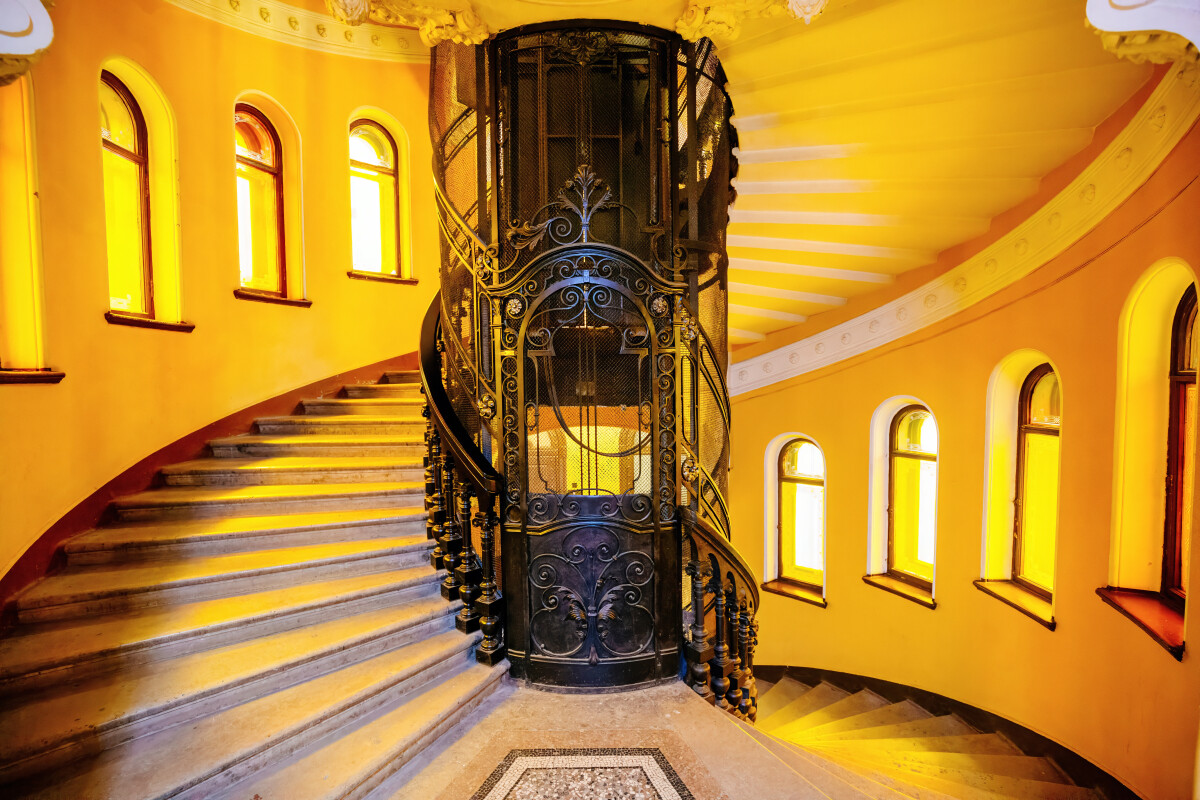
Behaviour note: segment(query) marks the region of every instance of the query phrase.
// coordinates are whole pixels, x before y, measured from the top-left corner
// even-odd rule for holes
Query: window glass
[[[1061,393],[1058,377],[1049,364],[1043,364],[1031,372],[1022,388],[1021,397],[1016,525],[1014,547],[1013,578],[1048,598],[1053,589],[1058,506],[1061,408]]]
[[[1189,285],[1178,305],[1173,322],[1170,383],[1168,466],[1161,594],[1168,602],[1181,605],[1186,597],[1189,582],[1188,573],[1191,546],[1196,436],[1197,388],[1195,325],[1197,313],[1196,288]]]
[[[106,244],[110,309],[130,314],[152,316],[152,301],[150,289],[149,216],[145,123],[133,97],[114,75],[104,71],[101,76],[101,110],[100,129],[102,149]]]
[[[283,268],[280,152],[277,138],[269,124],[258,112],[247,106],[238,106],[234,119],[240,282],[242,287],[269,293],[284,294],[286,285]]]
[[[779,481],[780,547],[780,572],[782,577],[819,588],[823,584],[825,511],[825,468],[823,455],[818,447],[811,441],[800,439],[789,443],[781,453]]]
[[[396,151],[392,138],[378,124],[368,121],[358,121],[352,128],[350,137],[351,179],[352,268],[357,271],[399,275],[398,226],[398,185],[395,171]]]
[[[894,423],[891,474],[891,521],[889,559],[889,571],[912,577],[923,583],[932,583],[936,540],[937,466],[938,432],[936,423],[928,410],[921,408],[910,408],[901,412]]]

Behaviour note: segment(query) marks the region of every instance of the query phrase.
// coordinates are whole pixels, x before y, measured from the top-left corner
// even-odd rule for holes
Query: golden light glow
[[[636,494],[648,494],[652,492],[651,451],[648,441],[642,441],[639,449],[639,439],[645,437],[637,429],[614,425],[585,425],[545,431],[529,437],[529,457],[530,485],[533,491],[560,494],[572,493],[586,495],[620,494],[629,490]]]
[[[392,140],[381,127],[366,121],[355,124],[350,133],[351,182],[352,265],[356,271],[401,275],[398,244],[398,190],[396,168],[396,149]]]
[[[938,430],[931,414],[922,408],[904,412],[896,427],[892,461],[892,529],[890,560],[890,568],[927,581],[933,581],[936,530]]]
[[[813,442],[798,439],[787,446],[781,456],[780,494],[781,576],[806,584],[823,586],[825,499],[825,468],[823,454]]]
[[[274,293],[284,293],[282,264],[282,253],[280,249],[279,156],[274,135],[256,115],[240,112],[235,115],[235,135],[240,283],[245,288]]]
[[[1049,592],[1053,592],[1057,531],[1060,439],[1058,433],[1062,415],[1060,384],[1056,374],[1051,370],[1036,379],[1028,398],[1027,419],[1020,432],[1023,455],[1019,493],[1019,530],[1020,544],[1014,569],[1014,576]]]
[[[114,310],[143,315],[153,314],[148,288],[147,215],[147,155],[145,151],[145,129],[138,110],[132,104],[132,99],[117,90],[114,78],[106,77],[101,83],[101,136],[102,140],[106,237],[109,285],[109,307]]]

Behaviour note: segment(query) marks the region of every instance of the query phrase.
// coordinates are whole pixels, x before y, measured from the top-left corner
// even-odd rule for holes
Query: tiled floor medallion
[[[658,748],[607,748],[569,749],[556,748],[512,750],[473,796],[471,800],[695,800]]]

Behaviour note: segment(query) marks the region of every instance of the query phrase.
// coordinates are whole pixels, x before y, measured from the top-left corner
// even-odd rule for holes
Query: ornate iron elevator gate
[[[433,51],[431,113],[443,245],[440,337],[442,381],[468,436],[503,477],[497,568],[506,598],[506,643],[513,674],[539,684],[582,687],[632,685],[679,675],[685,599],[693,583],[681,581],[683,561],[697,556],[692,527],[701,524],[729,535],[724,496],[728,451],[724,229],[731,192],[729,107],[711,43],[690,44],[669,33],[637,26],[609,29],[539,26],[513,30],[477,47],[443,44]]]

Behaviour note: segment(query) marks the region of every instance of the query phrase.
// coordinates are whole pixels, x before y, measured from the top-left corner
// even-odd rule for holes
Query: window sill
[[[905,582],[886,574],[863,575],[863,582],[931,609],[936,609],[937,605],[931,591]]]
[[[419,282],[414,278],[405,278],[389,274],[368,272],[351,270],[346,273],[350,278],[389,283],[409,285],[415,285]]]
[[[176,323],[125,314],[117,311],[107,311],[104,318],[111,324],[124,325],[135,327],[190,333],[195,327],[193,323],[180,322]]]
[[[1133,622],[1169,652],[1177,661],[1181,661],[1185,647],[1183,614],[1166,604],[1157,592],[1109,587],[1103,587],[1096,590],[1101,599]]]
[[[65,373],[56,371],[41,369],[0,369],[0,384],[57,384],[65,378]]]
[[[1011,580],[974,580],[974,584],[976,588],[1008,605],[1031,618],[1051,631],[1055,630],[1056,626],[1051,603]]]
[[[819,589],[783,578],[780,578],[760,584],[762,590],[794,599],[823,608],[827,607],[827,602],[822,595]]]
[[[265,293],[242,288],[238,288],[233,291],[234,296],[239,299],[298,307],[307,308],[312,305],[312,301],[308,299],[290,298],[278,295]]]

